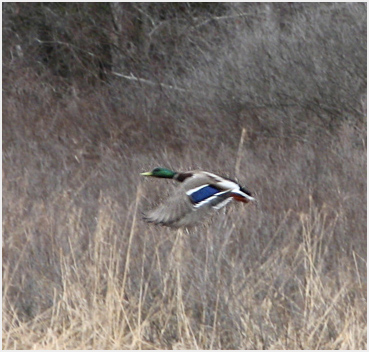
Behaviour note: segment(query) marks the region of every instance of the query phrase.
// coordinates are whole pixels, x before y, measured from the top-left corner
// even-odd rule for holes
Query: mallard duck
[[[155,209],[148,212],[143,216],[146,221],[171,227],[184,227],[196,224],[208,213],[213,209],[218,210],[234,199],[234,200],[246,203],[256,200],[249,191],[242,187],[235,181],[204,171],[199,171],[177,172],[164,168],[158,167],[149,172],[140,173],[144,176],[173,179],[182,183],[175,193],[168,198],[164,203]]]

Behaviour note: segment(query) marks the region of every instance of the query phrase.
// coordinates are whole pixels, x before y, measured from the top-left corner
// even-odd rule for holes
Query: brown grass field
[[[333,125],[325,125],[316,112],[298,104],[278,110],[268,107],[249,108],[245,106],[224,105],[225,95],[218,96],[211,88],[204,93],[206,69],[202,68],[182,80],[187,92],[165,89],[114,78],[111,83],[70,82],[50,72],[5,55],[3,67],[3,156],[2,349],[210,349],[337,349],[358,350],[367,348],[366,127],[364,110],[360,121],[343,120]],[[142,178],[138,174],[157,166],[168,167],[179,171],[203,169],[236,179],[251,190],[258,201],[257,205],[231,204],[195,228],[176,230],[144,223],[141,213],[162,201],[176,186],[174,181]]]

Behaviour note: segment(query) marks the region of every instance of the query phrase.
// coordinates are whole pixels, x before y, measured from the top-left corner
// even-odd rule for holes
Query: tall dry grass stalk
[[[235,175],[238,177],[240,170],[240,166],[242,155],[242,151],[245,138],[247,134],[247,129],[243,127],[242,130],[239,143],[235,167]]]

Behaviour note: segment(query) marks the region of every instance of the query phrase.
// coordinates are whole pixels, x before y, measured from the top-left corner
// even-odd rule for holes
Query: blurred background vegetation
[[[300,349],[366,349],[366,110],[367,16],[365,3],[3,3],[3,348],[75,348]],[[234,206],[216,215],[211,223],[190,231],[179,246],[174,231],[142,223],[139,212],[159,202],[170,190],[166,181],[139,181],[138,173],[160,165],[181,171],[199,168],[236,178],[256,194],[258,207]],[[175,255],[181,246],[183,256]]]

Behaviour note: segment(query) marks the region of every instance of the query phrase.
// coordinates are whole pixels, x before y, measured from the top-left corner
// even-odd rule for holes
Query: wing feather
[[[222,192],[207,199],[202,201],[195,206],[191,201],[184,187],[180,186],[176,192],[156,208],[144,214],[144,219],[149,222],[152,222],[156,224],[161,224],[166,226],[175,227],[189,226],[198,223],[212,208],[217,209],[224,205],[229,197],[229,192]]]
[[[151,222],[168,226],[177,227],[184,226],[181,221],[187,217],[194,212],[192,205],[182,186],[179,189],[162,204],[156,208],[148,212],[144,215],[144,219],[149,222]]]

